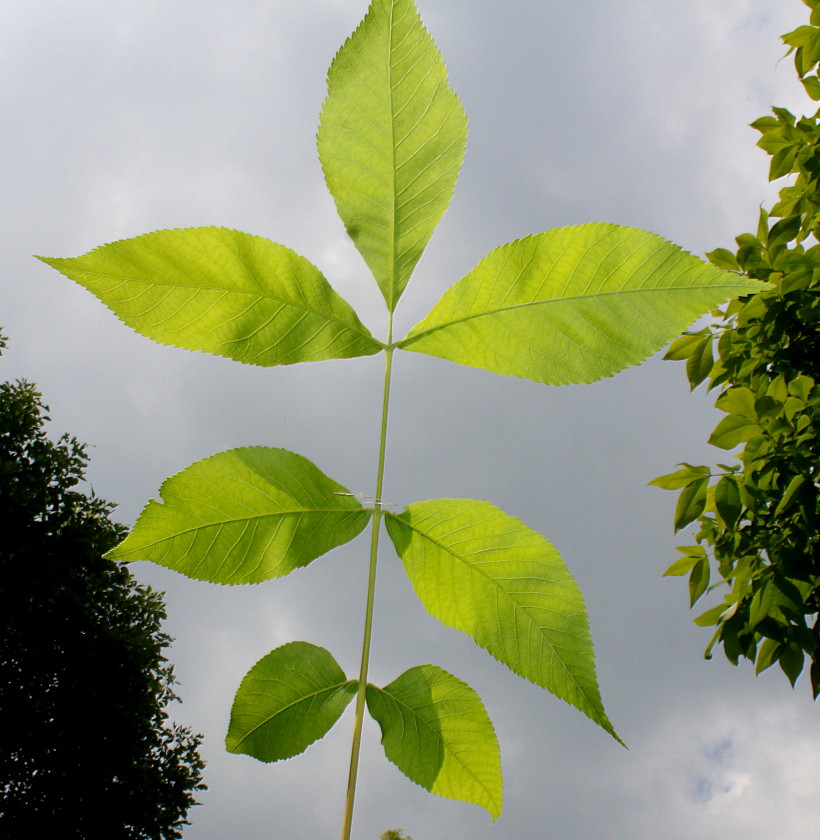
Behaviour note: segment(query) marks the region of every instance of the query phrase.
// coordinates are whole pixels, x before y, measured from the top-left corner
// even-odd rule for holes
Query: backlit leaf
[[[463,631],[510,669],[576,707],[617,738],[603,708],[596,677],[593,651],[582,594],[559,554],[542,536],[487,502],[460,499],[441,499],[411,504],[401,515],[386,514],[386,527],[419,598],[430,613],[446,625]]]
[[[159,231],[101,246],[78,258],[39,258],[93,293],[129,326],[140,333],[163,344],[225,356],[238,361],[263,366],[372,355],[383,347],[359,320],[352,308],[335,292],[315,266],[291,250],[264,238],[224,228],[209,227]]]
[[[305,642],[292,642],[274,650],[255,664],[243,679],[234,699],[226,741],[227,751],[249,755],[265,763],[289,758],[302,752],[312,743],[324,736],[339,718],[357,691],[357,681],[347,681],[344,673],[328,651]]]
[[[366,17],[337,54],[328,73],[328,95],[322,111],[317,144],[327,183],[348,232],[373,273],[392,312],[434,230],[450,202],[464,154],[467,130],[466,115],[448,83],[444,61],[419,17],[413,0],[373,0]]]
[[[674,490],[683,488],[697,479],[710,476],[711,472],[709,467],[703,466],[693,466],[682,462],[683,469],[656,478],[649,482],[648,485]]]
[[[443,797],[474,803],[486,809],[495,820],[500,815],[502,806],[502,781],[500,751],[492,724],[479,697],[471,687],[442,669],[432,665],[411,668],[383,689],[367,685],[367,703],[370,714],[380,724],[386,756],[409,778],[429,791]]]
[[[123,561],[148,560],[194,578],[224,584],[256,583],[285,575],[355,537],[366,525],[371,515],[356,499],[304,457],[282,449],[248,447],[226,451],[197,462],[164,482],[160,490],[163,501],[149,501],[129,536],[107,555]]]
[[[715,446],[724,449],[732,449],[740,443],[748,441],[753,437],[762,433],[759,424],[752,420],[737,414],[728,414],[717,426],[709,437],[709,442]]]
[[[703,477],[690,482],[681,490],[676,507],[675,518],[675,531],[680,530],[701,515],[705,509],[709,477]]]
[[[474,270],[448,290],[426,318],[411,330],[398,347],[498,373],[532,379],[547,384],[591,382],[639,363],[666,344],[702,314],[733,296],[762,289],[759,282],[718,270],[658,236],[640,230],[604,224],[589,224],[555,230],[509,243],[491,252]]]

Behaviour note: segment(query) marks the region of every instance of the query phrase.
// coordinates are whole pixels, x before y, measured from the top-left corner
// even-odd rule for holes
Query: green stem
[[[392,342],[392,314],[391,312],[388,327],[388,336],[386,352],[379,455],[371,536],[369,575],[360,672],[356,701],[356,708],[343,829],[342,840],[350,840],[362,732],[371,641],[379,538],[382,516],[382,493],[384,473],[393,347]]]

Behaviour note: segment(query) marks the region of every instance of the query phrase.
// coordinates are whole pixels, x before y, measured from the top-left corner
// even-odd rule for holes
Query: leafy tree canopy
[[[0,383],[0,508],[2,520],[0,551],[0,704],[4,720],[0,735],[0,835],[8,840],[44,835],[72,840],[155,840],[179,837],[196,790],[201,790],[200,736],[168,722],[166,708],[173,698],[174,673],[162,654],[170,640],[160,629],[165,613],[160,593],[138,586],[124,566],[102,557],[124,535],[124,528],[110,521],[111,503],[77,490],[88,462],[85,447],[67,434],[54,443],[44,432],[47,410],[33,384],[19,381]]]
[[[707,255],[716,266],[772,283],[772,287],[714,310],[715,321],[700,331],[684,335],[670,347],[666,358],[685,360],[692,389],[705,380],[720,392],[715,405],[725,414],[708,441],[726,451],[742,446],[735,463],[710,466],[681,464],[680,469],[651,483],[680,492],[675,518],[676,531],[696,522],[696,545],[679,548],[683,556],[668,569],[666,575],[688,575],[691,605],[716,587],[729,586],[722,600],[694,620],[697,625],[716,627],[706,655],[719,643],[733,665],[743,657],[755,662],[757,674],[777,662],[793,686],[809,659],[813,697],[820,695],[820,440],[820,331],[820,112],[798,119],[783,107],[751,124],[762,135],[757,144],[771,155],[770,180],[793,176],[770,211],[761,210],[757,232],[738,235],[736,252],[720,248]],[[814,101],[820,100],[820,0],[803,0],[812,9],[810,23],[783,36],[805,90]]]

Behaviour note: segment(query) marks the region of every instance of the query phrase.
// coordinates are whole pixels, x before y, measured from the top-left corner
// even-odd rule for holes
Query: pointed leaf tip
[[[374,276],[392,312],[434,230],[450,203],[465,152],[467,121],[462,106],[449,85],[442,56],[421,21],[413,0],[373,0],[363,21],[339,51],[328,73],[328,94],[323,107],[318,134],[318,149],[328,187],[347,230]]]
[[[216,354],[245,363],[264,366],[372,355],[383,349],[383,345],[371,335],[350,306],[332,288],[316,266],[289,249],[264,238],[224,228],[208,227],[159,231],[105,245],[77,258],[38,258],[92,292],[128,326],[159,343]]]
[[[410,505],[403,513],[385,515],[387,529],[416,593],[428,611],[442,623],[471,635],[475,642],[516,673],[576,707],[621,742],[605,713],[599,690],[587,616],[581,593],[557,551],[539,534],[487,502],[463,499],[437,499]]]

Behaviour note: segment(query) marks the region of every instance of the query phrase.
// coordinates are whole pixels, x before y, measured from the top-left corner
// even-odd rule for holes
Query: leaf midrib
[[[591,708],[595,710],[596,706],[571,672],[553,644],[544,634],[543,630],[532,617],[528,608],[524,605],[520,604],[490,576],[476,566],[469,563],[454,551],[416,527],[398,515],[387,512],[386,516],[391,516],[415,532],[422,538],[431,542],[445,552],[461,562],[470,569],[475,571],[491,583],[508,599],[513,602],[517,609],[520,609],[530,617],[532,622],[545,642],[554,653],[567,675],[590,704]],[[534,682],[530,677],[523,677],[529,681]],[[498,658],[493,654],[494,658]]]
[[[345,681],[328,686],[305,695],[283,706],[274,713],[266,717],[258,724],[250,729],[237,743],[237,745],[243,744],[248,738],[262,727],[268,724],[277,716],[305,701],[314,699],[325,692],[337,691],[349,685],[356,685],[358,681],[352,680],[345,680]]]
[[[372,341],[384,350],[386,345],[371,334],[369,330],[362,324],[362,329],[343,320],[338,316],[304,305],[295,302],[287,298],[278,296],[266,291],[254,291],[238,288],[230,288],[218,286],[205,286],[193,284],[175,283],[166,281],[144,280],[136,279],[131,277],[92,271],[85,269],[71,269],[85,275],[98,278],[116,280],[124,283],[134,283],[146,286],[163,286],[173,289],[190,289],[196,291],[214,292],[228,294],[243,294],[258,298],[265,298],[316,315],[333,322]]]
[[[218,521],[208,522],[201,525],[189,527],[148,543],[142,543],[138,548],[132,549],[127,553],[152,547],[188,534],[214,527],[221,527],[225,525],[236,524],[261,519],[282,516],[302,515],[311,513],[330,514],[336,513],[343,514],[353,514],[370,513],[371,509],[362,507],[357,509],[327,508],[316,508],[288,510],[256,514]],[[156,503],[160,508],[170,504],[166,503]]]
[[[676,291],[687,292],[701,290],[711,291],[722,288],[731,289],[736,288],[736,284],[721,285],[706,284],[690,286],[669,286],[648,288],[626,289],[550,298],[497,307],[450,320],[444,323],[435,325],[425,330],[415,333],[411,330],[409,334],[396,345],[401,349],[442,329],[483,317],[490,317],[517,309],[555,304],[569,303],[580,300],[588,300],[611,296],[623,297],[629,294],[638,294],[665,293]]]
[[[443,749],[467,772],[484,791],[491,801],[495,802],[496,798],[490,791],[482,780],[476,776],[474,772],[465,764],[453,750],[447,748],[447,742],[437,734],[431,725],[417,714],[408,704],[385,689],[380,689],[375,686],[370,685],[369,687],[373,688],[389,697],[393,702],[402,707],[406,708],[413,718],[421,722],[441,744]]]

